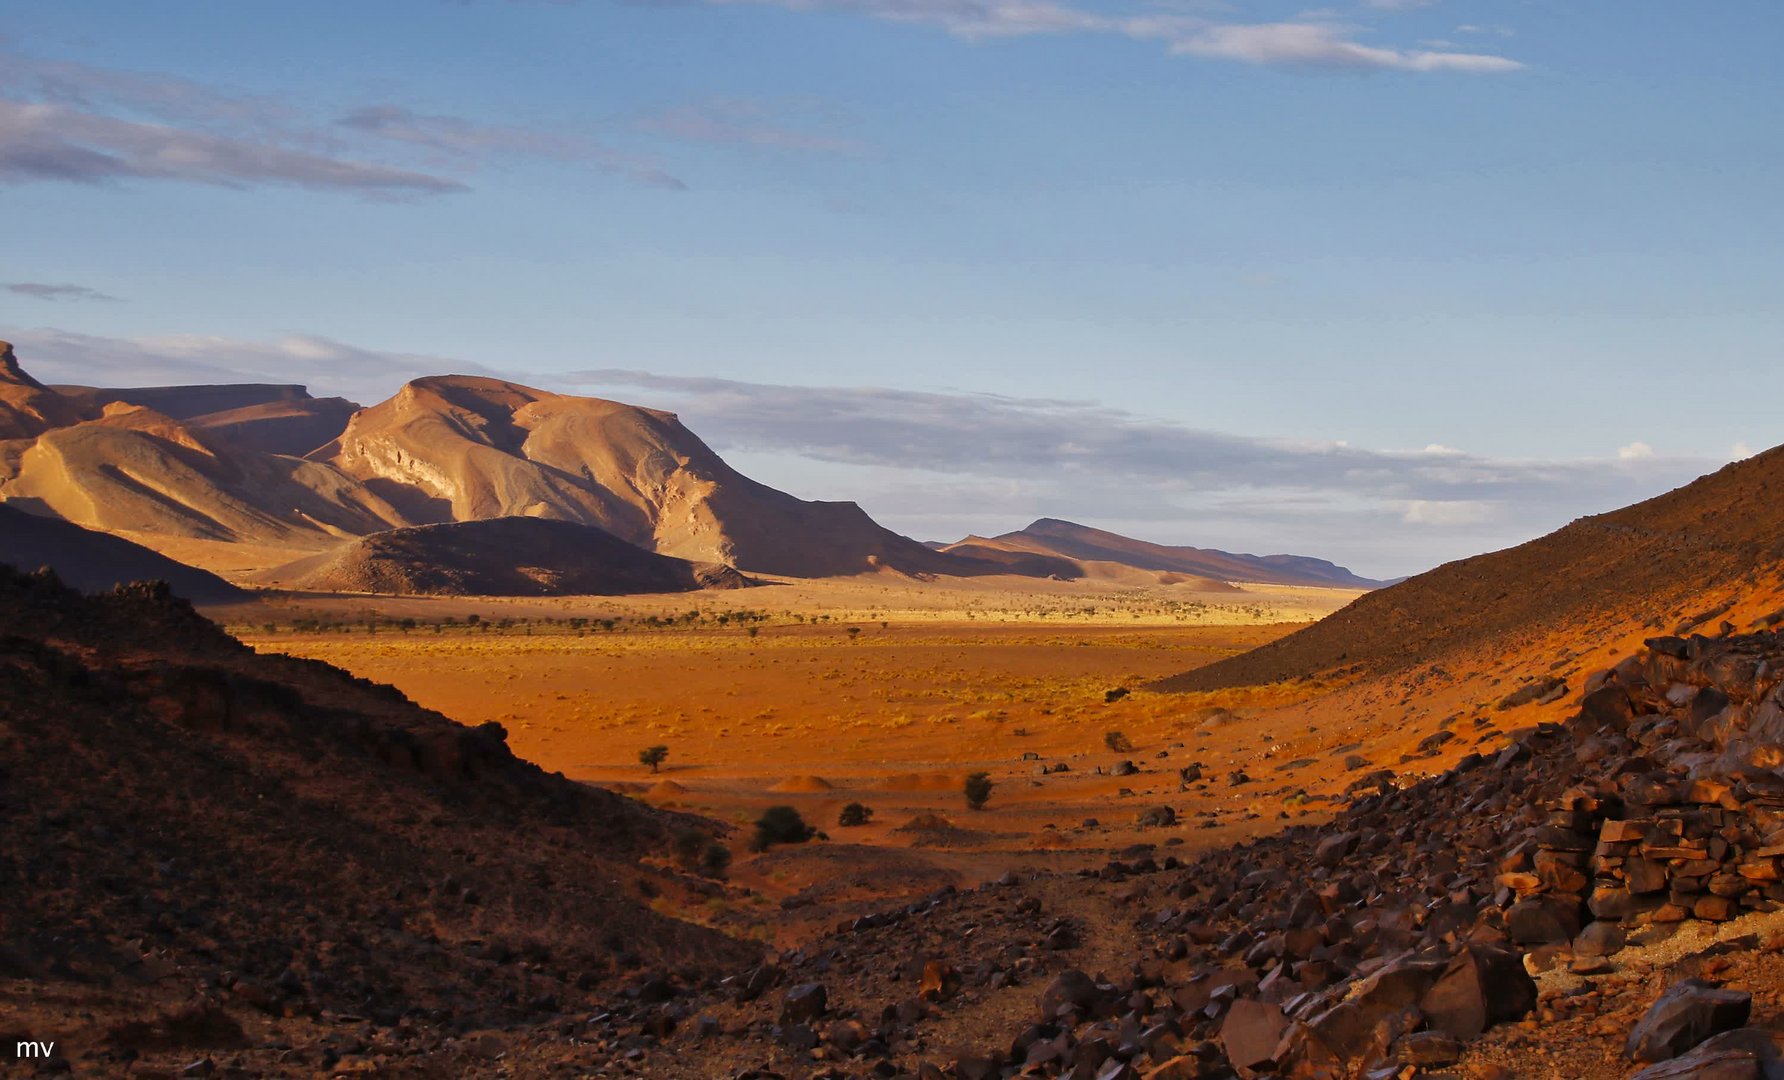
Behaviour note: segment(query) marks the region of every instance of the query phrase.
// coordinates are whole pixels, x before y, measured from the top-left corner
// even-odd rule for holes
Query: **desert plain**
[[[1317,733],[1257,730],[1245,717],[1315,692],[1309,685],[1193,694],[1153,692],[1147,685],[1197,663],[1239,654],[1350,603],[1357,590],[1261,585],[1210,594],[1166,585],[1146,589],[1007,578],[926,581],[882,573],[829,581],[785,579],[742,591],[633,597],[484,598],[285,595],[209,612],[256,650],[317,659],[398,688],[418,703],[468,725],[500,722],[516,754],[568,778],[733,824],[731,885],[752,903],[676,913],[788,944],[876,900],[980,883],[1012,870],[1087,867],[1132,844],[1156,842],[1191,852],[1325,811],[1326,801],[1280,767],[1330,750]],[[826,836],[814,843],[748,852],[751,823],[775,804],[793,806]],[[964,778],[982,770],[995,786],[984,810],[967,808]],[[857,801],[873,811],[865,826],[838,826],[841,809]],[[1190,833],[1156,827],[1162,813],[1200,825]],[[637,755],[651,745],[669,749],[654,772]],[[1225,781],[1237,770],[1258,778],[1235,788]]]

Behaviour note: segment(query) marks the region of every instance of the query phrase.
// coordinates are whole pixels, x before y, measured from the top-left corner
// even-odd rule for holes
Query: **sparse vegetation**
[[[760,852],[778,844],[798,844],[807,842],[816,834],[816,830],[807,824],[796,808],[786,805],[775,805],[767,808],[756,824],[756,831],[750,846],[752,851]]]
[[[1109,730],[1104,733],[1104,746],[1112,752],[1131,752],[1135,749],[1130,739],[1120,730]]]
[[[987,772],[980,771],[969,774],[964,783],[964,794],[968,807],[973,810],[982,810],[990,798],[994,785]]]
[[[838,824],[844,827],[855,827],[867,825],[874,814],[872,808],[858,802],[851,802],[844,807],[839,815]]]
[[[653,774],[657,773],[661,764],[665,761],[669,753],[669,748],[664,745],[654,745],[639,751],[638,756],[640,763],[649,766]]]

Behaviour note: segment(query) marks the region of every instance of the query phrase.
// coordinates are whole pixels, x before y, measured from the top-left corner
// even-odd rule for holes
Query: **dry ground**
[[[1015,867],[1079,867],[1135,842],[1169,843],[1179,851],[1232,839],[1322,809],[1295,799],[1305,766],[1280,770],[1300,757],[1329,757],[1317,731],[1279,740],[1244,719],[1259,708],[1313,692],[1312,686],[1221,695],[1161,695],[1136,689],[1150,680],[1253,647],[1349,601],[1351,591],[1261,587],[1239,595],[1009,580],[924,583],[888,576],[667,597],[461,600],[372,597],[288,597],[211,612],[255,648],[321,659],[384,683],[467,724],[500,720],[516,753],[567,776],[738,824],[732,881],[792,907],[774,921],[783,938],[899,895],[987,879]],[[748,824],[774,803],[791,804],[829,835],[828,842],[751,857]],[[766,910],[716,910],[681,914],[768,934]],[[961,783],[973,771],[988,771],[997,787],[985,812],[967,810]],[[1182,829],[1142,829],[1138,815],[1163,804],[1185,819]],[[839,828],[839,810],[857,800],[875,811],[867,827]],[[667,745],[669,758],[656,776],[637,761],[640,748]],[[941,814],[952,828],[905,829],[925,813]],[[1185,788],[1177,770],[1201,764],[1203,779]],[[1141,767],[1135,776],[1109,774],[1124,759]],[[1133,749],[1110,750],[1108,733],[1125,735]],[[1246,769],[1256,782],[1229,785],[1234,769]]]

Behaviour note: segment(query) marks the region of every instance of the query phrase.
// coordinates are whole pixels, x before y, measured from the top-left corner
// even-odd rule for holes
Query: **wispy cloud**
[[[1252,23],[1158,9],[1142,9],[1113,14],[1050,0],[706,0],[714,4],[761,4],[794,10],[850,12],[887,21],[932,25],[968,40],[1044,35],[1097,34],[1160,42],[1176,55],[1261,65],[1318,70],[1378,70],[1426,73],[1498,74],[1519,70],[1523,65],[1514,59],[1491,54],[1427,48],[1400,48],[1366,42],[1367,28],[1342,21],[1326,12],[1312,12],[1294,20]],[[1364,8],[1384,11],[1423,6],[1422,0],[1372,0]]]
[[[688,142],[749,147],[777,151],[829,154],[858,154],[866,148],[859,140],[805,129],[791,124],[764,102],[716,98],[697,104],[673,106],[649,112],[637,119],[634,126],[640,131]]]
[[[1515,71],[1523,66],[1517,61],[1495,55],[1425,49],[1398,49],[1367,45],[1356,40],[1340,25],[1317,22],[1289,22],[1251,25],[1224,25],[1205,28],[1175,42],[1171,51],[1191,55],[1269,65],[1362,70],[1393,70],[1413,72],[1454,72],[1488,74]]]
[[[549,132],[520,126],[482,123],[459,117],[422,113],[397,105],[384,104],[359,107],[335,121],[338,127],[382,140],[424,148],[452,161],[474,168],[494,155],[518,155],[587,162],[604,171],[621,175],[646,185],[681,190],[688,186],[651,157],[619,151],[587,136]]]
[[[441,193],[466,190],[459,181],[410,169],[301,150],[260,138],[215,134],[88,113],[65,105],[0,100],[0,182],[59,181],[93,183],[130,178],[176,180],[231,187],[269,184],[387,194]]]
[[[61,182],[98,183],[132,180],[180,181],[230,187],[291,186],[391,199],[468,191],[467,175],[494,161],[533,158],[583,165],[650,186],[675,189],[687,186],[651,157],[613,148],[592,137],[423,112],[395,103],[367,104],[326,120],[297,104],[160,74],[114,70],[0,50],[0,183]]]
[[[428,355],[365,348],[310,334],[293,334],[266,342],[201,335],[107,337],[54,329],[20,329],[0,330],[0,335],[15,344],[20,361],[40,382],[110,386],[173,385],[228,382],[303,383],[319,394],[344,396],[363,402],[382,401],[407,381],[424,376],[450,373],[494,376],[498,373],[476,363]]]
[[[12,282],[0,286],[11,293],[49,302],[66,300],[73,301],[116,302],[121,299],[86,286],[64,283]]]
[[[1408,451],[1369,449],[1341,443],[1266,439],[1200,429],[1086,402],[886,389],[787,386],[598,369],[556,377],[585,391],[674,409],[717,448],[751,458],[816,462],[827,485],[804,496],[856,499],[897,526],[944,540],[1042,515],[1127,523],[1149,538],[1268,551],[1291,550],[1347,559],[1365,572],[1389,576],[1537,536],[1584,513],[1604,511],[1663,492],[1725,462],[1665,455],[1564,460],[1500,459],[1439,445]]]

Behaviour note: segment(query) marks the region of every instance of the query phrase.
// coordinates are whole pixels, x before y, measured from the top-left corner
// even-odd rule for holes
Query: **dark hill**
[[[502,1050],[460,1038],[483,1029],[577,1026],[646,970],[692,978],[745,965],[755,952],[720,934],[653,913],[647,900],[717,887],[641,866],[640,859],[665,851],[671,833],[697,823],[542,771],[510,753],[500,724],[466,728],[385,688],[315,661],[253,654],[159,587],[136,586],[91,598],[0,566],[0,945],[0,1010],[8,1033],[43,1033],[87,1075],[135,1075],[159,1054],[160,1065],[143,1075],[210,1075],[190,1063],[258,1049],[257,1075],[334,1075],[343,1056],[403,1054],[422,1063],[404,1075],[483,1075]]]
[[[243,598],[246,593],[209,572],[179,562],[119,537],[83,528],[62,520],[36,516],[0,503],[0,561],[26,573],[48,565],[65,584],[84,592],[104,591],[130,582],[157,580],[167,582],[173,593],[195,603],[222,603]]]

